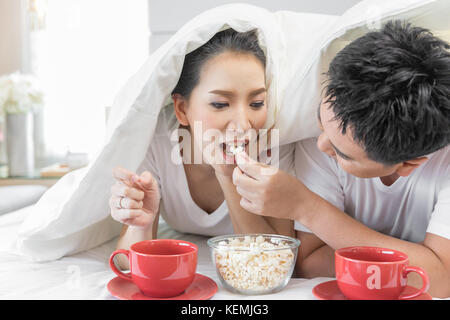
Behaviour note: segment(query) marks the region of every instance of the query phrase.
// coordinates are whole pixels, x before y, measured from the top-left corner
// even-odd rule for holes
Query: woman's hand
[[[111,188],[111,195],[109,203],[111,210],[111,214],[114,219],[122,223],[130,226],[147,228],[152,225],[158,212],[160,201],[160,197],[158,184],[149,171],[143,172],[140,176],[126,169],[116,166],[113,170],[113,175],[116,180],[115,184]]]
[[[223,155],[223,150],[220,146],[215,146],[214,156],[210,155],[211,154],[204,153],[204,157],[207,161],[213,168],[218,179],[222,178],[226,178],[231,179],[233,171],[236,166],[234,159],[234,157],[228,156],[228,159],[225,159]]]
[[[215,171],[215,173],[218,178],[222,177],[231,179],[234,169],[237,166],[234,164],[215,164],[217,165],[212,165]]]

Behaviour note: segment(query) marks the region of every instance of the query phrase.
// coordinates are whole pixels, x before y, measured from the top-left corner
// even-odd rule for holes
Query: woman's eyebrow
[[[254,90],[250,92],[249,96],[255,96],[259,94],[267,91],[266,88],[262,87],[264,88],[261,88]]]
[[[209,93],[221,95],[226,96],[231,96],[235,94],[231,91],[223,90],[211,90],[213,91],[209,91]]]
[[[209,91],[209,93],[222,95],[225,96],[233,96],[235,93],[232,91],[225,90],[221,90],[217,89],[219,90],[213,90]],[[249,96],[255,96],[263,92],[267,91],[266,88],[263,87],[252,91],[249,94]]]

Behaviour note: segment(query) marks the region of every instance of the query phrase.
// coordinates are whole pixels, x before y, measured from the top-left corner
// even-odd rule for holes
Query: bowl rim
[[[283,235],[276,234],[256,233],[247,233],[243,234],[229,234],[217,236],[208,239],[207,244],[210,248],[215,249],[221,249],[226,247],[217,245],[221,241],[232,238],[243,238],[246,236],[255,237],[262,236],[265,238],[276,238],[284,240],[289,243],[285,246],[277,248],[256,248],[260,251],[273,251],[291,249],[295,249],[299,247],[302,242],[298,239]],[[246,251],[250,252],[255,250],[255,248],[238,248],[232,247],[232,250],[237,251]]]

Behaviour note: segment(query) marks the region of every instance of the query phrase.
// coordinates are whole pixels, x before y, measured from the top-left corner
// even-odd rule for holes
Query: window
[[[28,60],[30,69],[41,81],[45,91],[46,101],[44,112],[44,133],[47,154],[51,157],[58,155],[63,156],[67,151],[76,152],[86,152],[92,155],[102,146],[105,136],[105,107],[112,105],[115,96],[124,83],[133,75],[146,60],[149,50],[149,36],[147,0],[49,0],[45,1],[28,0],[28,40],[30,47]]]

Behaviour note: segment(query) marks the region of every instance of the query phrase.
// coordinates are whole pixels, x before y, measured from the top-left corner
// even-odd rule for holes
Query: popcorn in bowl
[[[258,234],[249,234],[245,235],[228,235],[211,238],[207,241],[211,249],[212,257],[218,276],[224,286],[230,291],[243,294],[264,294],[277,292],[286,286],[291,276],[294,269],[297,252],[300,241],[296,239],[280,235]]]

